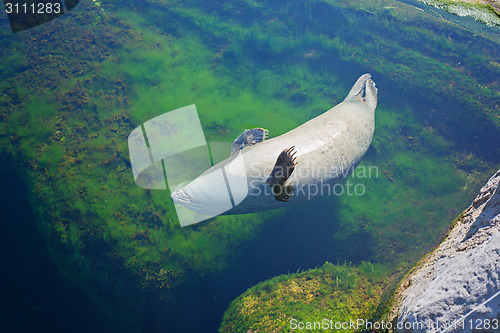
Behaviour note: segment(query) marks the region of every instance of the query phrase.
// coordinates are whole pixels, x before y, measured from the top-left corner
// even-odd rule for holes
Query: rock
[[[417,0],[428,5],[442,9],[452,14],[460,16],[469,16],[489,26],[496,27],[500,27],[500,3],[496,0]]]
[[[468,209],[464,211],[447,237],[435,250],[425,257],[404,280],[396,294],[393,308],[389,319],[393,321],[393,329],[397,332],[500,332],[500,191],[500,169],[490,179]]]

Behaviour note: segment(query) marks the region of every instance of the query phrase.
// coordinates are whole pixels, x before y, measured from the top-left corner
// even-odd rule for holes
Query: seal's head
[[[179,188],[179,189],[172,193],[171,197],[174,202],[179,204],[186,205],[191,201],[191,197],[181,188]]]
[[[204,215],[209,215],[213,216],[221,214],[232,208],[231,200],[222,174],[220,171],[202,175],[186,185],[181,187],[172,193],[171,197],[174,203],[182,205],[192,211]]]

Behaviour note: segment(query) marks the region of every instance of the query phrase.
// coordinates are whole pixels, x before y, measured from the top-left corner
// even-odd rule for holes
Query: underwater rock
[[[499,259],[500,249],[500,170],[498,170],[484,186],[469,208],[463,212],[446,238],[439,246],[419,263],[416,267],[404,280],[396,294],[391,319],[395,321],[393,326],[396,332],[468,332],[480,330],[482,332],[498,332],[500,313],[500,263]]]
[[[326,262],[323,266],[300,273],[281,275],[262,282],[252,287],[231,302],[223,317],[219,332],[223,333],[244,332],[338,332],[359,332],[357,328],[339,329],[339,324],[354,322],[360,318],[374,318],[383,290],[383,282],[377,279],[376,267],[367,261],[356,267],[348,265],[336,265]]]
[[[489,26],[493,26],[500,27],[500,3],[496,0],[418,0],[424,3],[444,10],[452,14],[460,16],[469,16]]]

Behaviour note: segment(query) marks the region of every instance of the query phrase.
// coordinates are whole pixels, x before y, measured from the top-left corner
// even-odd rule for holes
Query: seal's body
[[[377,90],[368,73],[359,78],[344,101],[321,115],[278,137],[265,140],[267,131],[259,128],[246,131],[235,140],[230,157],[211,168],[187,185],[172,193],[173,200],[198,213],[206,213],[218,206],[218,200],[227,200],[227,189],[210,183],[210,174],[217,170],[224,169],[226,179],[245,177],[248,191],[246,197],[233,208],[223,214],[233,214],[248,213],[282,207],[308,199],[317,195],[331,193],[333,186],[341,181],[356,167],[368,149],[374,132],[374,113],[377,102]],[[236,158],[243,158],[243,163],[234,163]]]

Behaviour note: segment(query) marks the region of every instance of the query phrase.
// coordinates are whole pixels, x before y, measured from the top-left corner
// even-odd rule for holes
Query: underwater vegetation
[[[260,283],[246,291],[234,300],[225,312],[219,332],[291,332],[302,322],[303,332],[319,332],[324,326],[314,327],[314,322],[334,328],[330,320],[334,323],[342,323],[356,320],[360,318],[373,319],[383,290],[384,283],[379,280],[381,275],[372,264],[366,262],[357,267],[353,267],[349,265],[336,265],[326,262],[322,267],[299,273],[278,276]],[[354,332],[358,330],[346,329],[341,331]],[[307,329],[307,322],[311,323],[311,327]],[[327,317],[328,322],[322,322]]]
[[[500,122],[499,111],[500,71],[498,42],[489,35],[477,35],[441,18],[395,1],[235,1],[159,1],[124,2],[112,0],[97,5],[84,0],[70,13],[57,20],[19,34],[4,33],[0,38],[2,66],[0,70],[0,150],[14,157],[25,170],[41,229],[60,269],[127,329],[154,331],[166,324],[195,332],[205,325],[215,330],[229,301],[254,284],[276,275],[323,265],[326,261],[359,264],[367,260],[384,267],[386,276],[401,272],[439,241],[449,220],[462,211],[482,183],[500,163]],[[349,181],[364,186],[364,195],[331,196],[292,209],[237,216],[221,216],[186,229],[179,227],[168,191],[143,190],[135,185],[129,163],[127,135],[146,120],[182,106],[196,104],[207,140],[232,142],[245,128],[264,127],[275,137],[316,116],[342,100],[360,73],[371,72],[380,92],[373,145]],[[345,297],[365,299],[367,307],[356,307],[368,316],[382,285],[369,292],[353,288],[367,279],[359,268],[345,268],[357,278],[345,284]],[[214,287],[195,310],[193,290],[201,290],[208,280]],[[220,317],[203,318],[204,306],[210,306]],[[164,308],[178,304],[164,320]],[[321,271],[313,271],[324,280],[330,279]],[[307,272],[289,278],[304,279]]]

